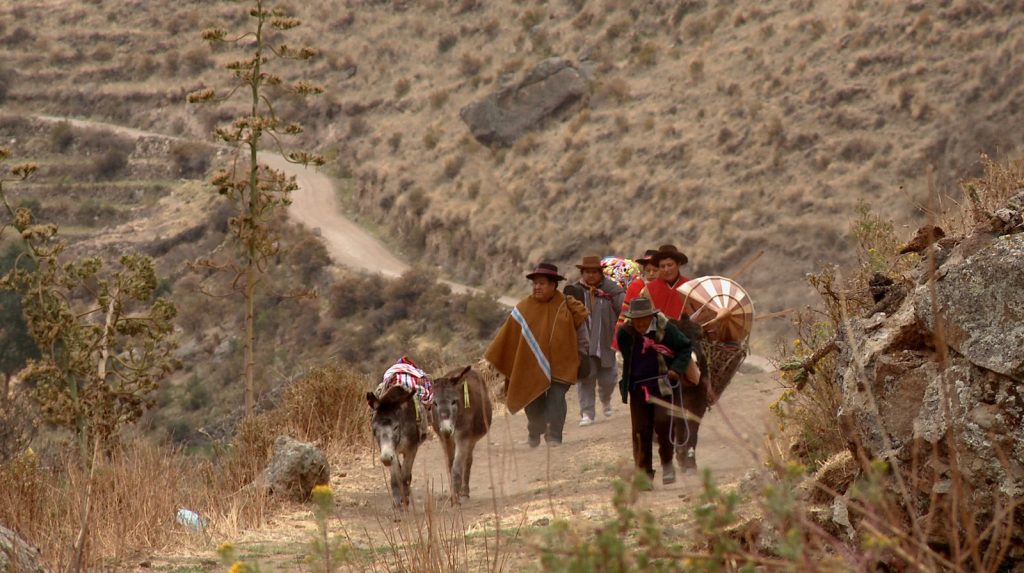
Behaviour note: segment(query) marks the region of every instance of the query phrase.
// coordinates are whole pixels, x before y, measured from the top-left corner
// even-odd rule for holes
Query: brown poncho
[[[556,291],[553,298],[545,303],[538,302],[531,296],[520,301],[515,307],[525,320],[538,346],[550,365],[551,377],[562,382],[575,383],[579,360],[577,353],[577,327],[586,319],[588,312],[583,304],[573,298]],[[485,358],[509,380],[506,404],[511,413],[517,412],[545,392],[550,386],[551,382],[536,358],[521,330],[520,323],[510,315],[486,351]]]

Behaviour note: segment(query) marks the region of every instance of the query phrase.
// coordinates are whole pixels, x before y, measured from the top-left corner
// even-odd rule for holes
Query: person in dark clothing
[[[672,462],[674,452],[671,434],[672,414],[666,407],[651,402],[658,399],[678,405],[682,403],[681,387],[691,359],[692,348],[691,341],[658,310],[648,298],[641,297],[632,300],[625,314],[626,321],[617,333],[618,348],[623,358],[622,376],[618,384],[622,400],[630,405],[634,462],[639,471],[644,471],[652,480],[655,475],[653,464],[653,436],[657,434],[659,446],[658,451],[663,473],[661,482],[668,484],[675,482],[675,472]]]

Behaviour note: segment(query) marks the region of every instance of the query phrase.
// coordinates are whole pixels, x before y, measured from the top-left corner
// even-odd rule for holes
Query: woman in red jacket
[[[683,302],[682,297],[676,289],[690,279],[681,274],[680,270],[688,261],[688,257],[673,245],[667,244],[659,247],[658,251],[651,255],[651,263],[657,266],[659,270],[658,279],[650,282],[646,285],[647,295],[652,301],[655,307],[670,319],[677,320],[681,317],[683,310]]]

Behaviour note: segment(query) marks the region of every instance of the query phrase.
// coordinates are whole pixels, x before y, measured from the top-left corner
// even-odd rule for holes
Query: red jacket
[[[681,294],[674,290],[689,280],[687,277],[680,275],[676,282],[670,285],[665,281],[659,278],[646,285],[647,289],[648,295],[655,307],[667,316],[668,318],[677,320],[681,317],[683,310],[683,299]]]

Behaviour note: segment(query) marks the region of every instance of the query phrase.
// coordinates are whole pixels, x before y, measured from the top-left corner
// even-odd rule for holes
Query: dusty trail
[[[440,539],[458,540],[488,531],[492,537],[495,524],[525,541],[507,546],[514,567],[536,563],[541,527],[559,518],[584,527],[595,527],[612,517],[612,481],[633,475],[628,407],[614,398],[614,414],[580,429],[576,388],[567,394],[568,412],[563,445],[555,449],[543,445],[533,450],[526,445],[526,419],[524,414],[509,415],[499,406],[489,436],[478,444],[471,478],[471,498],[454,508],[446,502],[449,486],[443,451],[435,437],[422,446],[415,462],[412,510],[402,513],[392,510],[387,471],[371,453],[336,460],[331,485],[336,494],[339,519],[337,525],[357,548],[371,550],[392,545],[417,546],[429,519],[435,530],[456,529],[456,534],[440,534]],[[697,455],[699,468],[710,469],[717,484],[737,484],[749,470],[762,464],[756,452],[771,430],[768,406],[781,391],[771,374],[745,369],[734,380],[720,402],[703,418]],[[688,528],[691,508],[702,491],[699,475],[678,473],[676,484],[662,485],[660,466],[653,491],[642,495],[637,506],[653,511],[664,528]],[[315,528],[308,507],[294,506],[293,511],[280,514],[264,530],[248,532],[239,542],[259,546],[296,547],[309,540]],[[469,561],[479,558],[481,540],[469,543]],[[289,569],[290,557],[284,549],[277,570]]]

